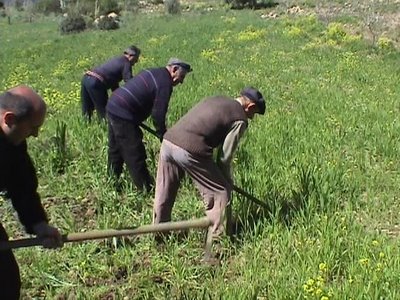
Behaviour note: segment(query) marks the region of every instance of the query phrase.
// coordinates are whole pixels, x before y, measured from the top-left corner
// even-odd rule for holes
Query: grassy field
[[[138,226],[151,223],[152,194],[139,194],[131,187],[129,176],[125,174],[126,187],[122,194],[115,193],[106,175],[107,134],[105,124],[86,124],[80,117],[79,89],[82,75],[85,70],[119,54],[127,45],[137,44],[144,54],[134,69],[135,73],[144,68],[164,65],[172,55],[190,61],[194,69],[183,85],[175,88],[168,115],[168,125],[172,124],[203,97],[218,94],[236,96],[243,86],[252,85],[260,89],[267,100],[267,115],[254,118],[238,150],[234,163],[235,183],[271,206],[270,212],[262,211],[243,197],[234,194],[234,213],[237,220],[237,234],[234,240],[223,239],[218,250],[222,265],[211,267],[200,263],[205,232],[191,231],[187,239],[174,238],[163,250],[156,247],[151,236],[66,245],[57,252],[34,248],[16,250],[15,255],[20,263],[23,283],[23,299],[377,299],[400,299],[399,201],[398,190],[400,183],[399,139],[400,57],[395,49],[382,41],[374,47],[348,28],[343,19],[323,22],[314,14],[263,19],[259,16],[269,11],[233,11],[218,9],[212,11],[198,11],[177,16],[130,15],[124,18],[121,29],[111,32],[89,31],[74,35],[60,36],[56,20],[45,19],[30,23],[15,22],[10,26],[0,19],[0,89],[4,90],[20,83],[26,83],[37,89],[49,104],[48,119],[38,139],[29,140],[30,150],[39,173],[40,192],[52,222],[65,233],[89,230]],[[186,179],[179,192],[172,219],[180,220],[202,217],[204,213],[199,196],[190,181]],[[25,236],[8,201],[2,199],[0,209],[2,221],[13,238]],[[159,142],[149,134],[145,134],[150,170],[155,175]],[[66,148],[62,142],[62,129],[66,130]]]

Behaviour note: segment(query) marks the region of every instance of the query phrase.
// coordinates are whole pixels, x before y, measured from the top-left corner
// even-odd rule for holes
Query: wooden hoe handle
[[[159,223],[159,224],[144,225],[133,229],[119,229],[97,230],[85,232],[66,234],[62,236],[64,243],[69,242],[77,242],[90,240],[103,239],[112,237],[131,236],[152,233],[174,231],[184,230],[194,228],[206,228],[211,225],[211,221],[205,217],[205,218],[183,221]],[[42,245],[42,238],[26,238],[16,240],[4,241],[0,242],[0,251],[18,248]]]

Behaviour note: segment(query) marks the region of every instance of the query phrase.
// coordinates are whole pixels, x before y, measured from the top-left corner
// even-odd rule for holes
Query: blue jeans
[[[106,114],[105,109],[107,102],[108,98],[108,94],[106,86],[98,79],[94,77],[88,75],[84,75],[81,84],[81,98],[82,112],[83,116],[91,120],[94,110],[96,110],[99,119],[104,119]]]

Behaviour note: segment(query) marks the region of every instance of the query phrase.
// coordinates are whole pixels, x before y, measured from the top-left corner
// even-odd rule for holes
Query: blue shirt
[[[128,58],[123,55],[118,57],[113,58],[102,65],[101,65],[90,70],[100,75],[104,79],[103,84],[109,89],[115,90],[119,86],[119,82],[122,80],[127,81],[132,78],[132,66]]]

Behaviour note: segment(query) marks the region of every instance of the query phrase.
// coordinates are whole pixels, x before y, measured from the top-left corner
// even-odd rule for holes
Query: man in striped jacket
[[[185,76],[192,71],[191,67],[188,63],[176,58],[171,58],[166,67],[148,69],[144,70],[135,76],[123,86],[114,91],[109,100],[106,107],[108,122],[108,172],[118,180],[122,172],[124,163],[126,164],[135,186],[140,190],[150,191],[154,184],[153,178],[149,173],[146,163],[146,151],[142,140],[143,134],[139,125],[151,115],[152,115],[158,135],[161,140],[166,130],[165,120],[170,99],[174,86],[184,82]]]

